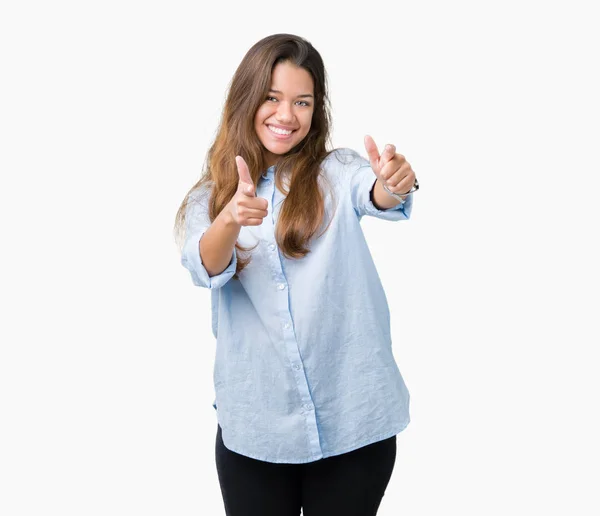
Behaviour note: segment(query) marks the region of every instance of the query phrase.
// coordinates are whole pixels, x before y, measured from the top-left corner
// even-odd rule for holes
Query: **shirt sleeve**
[[[359,218],[365,215],[373,216],[381,219],[394,221],[409,219],[412,210],[413,194],[409,194],[404,201],[389,209],[381,210],[376,207],[371,200],[371,192],[377,180],[377,177],[372,169],[368,160],[354,151],[350,151],[353,157],[352,163],[351,186],[351,197],[353,206]]]
[[[190,195],[186,211],[186,229],[181,258],[181,264],[190,272],[194,285],[211,289],[217,289],[221,287],[231,279],[235,273],[237,262],[237,253],[234,247],[231,261],[226,269],[217,275],[210,277],[202,262],[199,250],[199,243],[202,237],[211,224],[208,214],[208,200],[210,196],[210,190],[195,190]]]

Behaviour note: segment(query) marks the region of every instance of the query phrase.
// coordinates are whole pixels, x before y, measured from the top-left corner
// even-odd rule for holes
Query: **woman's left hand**
[[[377,146],[372,138],[368,134],[365,138],[365,145],[369,158],[371,166],[376,175],[392,192],[403,195],[411,190],[415,182],[416,176],[410,165],[406,160],[404,156],[395,152],[396,148],[393,144],[387,144],[383,152],[380,156]]]

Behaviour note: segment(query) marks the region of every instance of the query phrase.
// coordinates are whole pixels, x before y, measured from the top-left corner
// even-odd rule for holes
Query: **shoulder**
[[[206,205],[209,201],[213,186],[214,186],[212,181],[207,181],[202,183],[191,190],[188,194],[188,203],[198,203]]]
[[[336,176],[347,177],[352,175],[363,166],[370,166],[370,162],[353,149],[343,147],[335,149],[329,153],[323,161],[322,165],[325,172]]]

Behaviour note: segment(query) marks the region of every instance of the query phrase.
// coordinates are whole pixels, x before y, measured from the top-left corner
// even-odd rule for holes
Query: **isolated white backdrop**
[[[462,515],[599,514],[598,376],[598,212],[596,207],[599,129],[598,33],[589,2],[368,2],[333,6],[324,2],[119,2],[3,2],[0,11],[0,209],[2,229],[0,399],[0,514],[5,515],[224,515],[214,462],[215,423],[212,377],[215,343],[210,330],[210,292],[194,286],[179,257],[172,233],[175,212],[188,188],[195,183],[217,126],[228,83],[245,52],[260,38],[279,31],[299,34],[312,42],[325,59],[334,111],[334,146],[354,148],[366,157],[362,137],[370,133],[381,147],[392,142],[411,164],[421,184],[410,220],[397,223],[365,218],[363,226],[390,303],[394,353],[411,394],[411,425],[399,435],[396,466],[379,515]]]

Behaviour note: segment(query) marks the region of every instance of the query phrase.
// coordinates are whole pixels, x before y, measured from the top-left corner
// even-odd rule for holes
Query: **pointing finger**
[[[242,187],[245,194],[254,197],[254,183],[252,179],[250,174],[249,169],[244,159],[240,156],[236,156],[236,162],[239,179],[239,183]]]
[[[370,162],[371,166],[376,173],[378,173],[380,168],[379,163],[380,157],[378,149],[372,137],[367,134],[364,139],[365,146]]]

